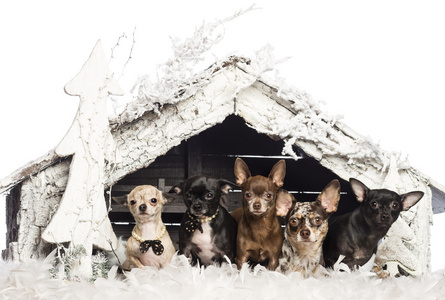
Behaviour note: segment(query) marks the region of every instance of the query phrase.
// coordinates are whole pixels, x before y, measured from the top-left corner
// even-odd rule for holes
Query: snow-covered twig
[[[172,48],[174,56],[158,67],[153,81],[148,75],[141,76],[136,82],[130,92],[134,94],[135,100],[127,104],[126,108],[113,122],[129,122],[139,117],[147,111],[159,112],[162,107],[167,104],[174,104],[196,93],[200,88],[206,84],[213,73],[213,71],[209,69],[203,72],[197,70],[198,64],[206,59],[205,54],[209,52],[213,46],[219,43],[224,38],[224,24],[241,16],[242,15],[257,8],[253,5],[248,8],[237,12],[233,15],[224,19],[209,23],[203,22],[201,26],[196,29],[191,37],[182,40],[178,38],[171,38],[172,44]]]

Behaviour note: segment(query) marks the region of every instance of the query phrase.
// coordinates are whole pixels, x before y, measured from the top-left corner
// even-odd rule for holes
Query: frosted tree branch
[[[158,67],[154,80],[147,75],[140,77],[136,82],[130,92],[134,94],[135,101],[128,103],[125,110],[113,122],[129,122],[139,117],[144,113],[148,111],[153,111],[158,112],[165,104],[174,104],[196,93],[200,88],[206,84],[213,73],[213,70],[208,69],[204,72],[197,71],[196,68],[199,63],[205,60],[205,54],[209,52],[212,47],[220,42],[224,36],[224,24],[246,13],[256,9],[254,5],[248,8],[237,12],[233,15],[224,19],[209,23],[203,22],[201,26],[196,29],[191,37],[182,40],[178,38],[171,38],[173,54],[173,57]]]
[[[121,36],[119,36],[117,41],[115,45],[111,48],[111,53],[110,62],[113,58],[114,60],[114,52],[116,48],[120,46],[120,43],[121,39],[127,38],[125,31]]]
[[[212,22],[203,22],[193,33],[190,37],[183,39],[171,38],[173,57],[157,68],[154,76],[144,75],[138,78],[130,92],[135,100],[126,104],[125,110],[110,122],[115,126],[132,121],[140,117],[147,112],[159,113],[165,104],[175,104],[194,95],[208,83],[216,71],[224,69],[223,64],[229,62],[241,67],[252,76],[251,82],[240,83],[237,93],[259,80],[277,89],[277,96],[291,103],[295,116],[292,120],[284,120],[280,123],[271,122],[269,133],[280,136],[283,140],[290,141],[302,140],[314,143],[324,156],[333,156],[346,157],[351,165],[356,165],[362,169],[367,163],[371,163],[383,172],[386,168],[389,155],[383,151],[368,138],[346,139],[336,126],[340,116],[332,116],[324,112],[321,108],[320,102],[315,100],[305,92],[288,85],[280,76],[276,66],[289,58],[275,59],[272,45],[267,45],[256,52],[250,61],[239,61],[234,57],[219,59],[213,55],[211,60],[218,62],[211,67],[204,70],[197,70],[201,63],[209,58],[209,53],[213,46],[221,42],[225,36],[224,26],[227,22],[231,21],[257,8],[253,5],[246,9],[241,10],[226,18]],[[283,153],[293,154],[292,148],[289,141],[285,146]]]
[[[128,58],[123,67],[121,73],[118,78],[118,81],[124,74],[125,69],[132,58],[133,51],[135,43],[136,43],[135,36],[136,31],[137,27],[135,27],[133,31],[132,38],[132,43],[129,54]]]

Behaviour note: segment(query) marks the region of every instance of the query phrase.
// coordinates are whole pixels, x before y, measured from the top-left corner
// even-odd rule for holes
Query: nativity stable
[[[67,93],[80,98],[79,109],[72,126],[60,144],[46,155],[23,167],[0,181],[0,192],[7,192],[7,250],[3,253],[15,261],[44,257],[58,245],[82,244],[87,254],[84,263],[89,264],[88,258],[96,248],[109,251],[117,247],[117,236],[129,237],[134,224],[130,213],[112,201],[112,197],[126,194],[138,185],[150,184],[166,192],[175,184],[192,175],[202,174],[234,181],[233,166],[236,157],[242,157],[251,168],[252,173],[266,175],[277,159],[285,159],[287,167],[284,187],[302,201],[312,201],[328,182],[334,179],[340,179],[342,195],[338,213],[350,212],[357,204],[348,185],[348,178],[357,178],[371,188],[386,188],[402,193],[414,190],[424,191],[425,195],[417,205],[401,215],[379,247],[377,259],[386,263],[390,271],[421,275],[430,268],[430,240],[429,229],[432,221],[433,205],[436,212],[444,212],[444,189],[397,155],[386,151],[320,109],[318,103],[305,94],[279,81],[265,78],[261,60],[232,57],[214,64],[190,80],[170,81],[171,89],[163,91],[164,101],[156,101],[140,86],[140,97],[128,105],[126,109],[116,117],[109,119],[105,107],[106,97],[123,93],[109,70],[99,41],[80,73],[64,87]],[[163,218],[174,242],[177,242],[177,227],[185,207],[180,198],[164,207]],[[241,205],[240,190],[230,192],[226,205],[231,210]]]

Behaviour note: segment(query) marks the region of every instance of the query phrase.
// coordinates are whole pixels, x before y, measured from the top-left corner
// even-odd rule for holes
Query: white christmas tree
[[[56,154],[62,157],[73,155],[67,185],[59,206],[42,236],[47,242],[59,244],[69,242],[71,246],[82,245],[86,251],[86,256],[81,260],[79,273],[88,278],[91,274],[91,257],[93,246],[109,251],[118,244],[108,216],[104,195],[105,168],[115,160],[115,144],[110,131],[106,103],[108,94],[122,96],[123,92],[118,83],[112,76],[100,41],[98,41],[89,58],[80,71],[65,87],[65,92],[70,95],[80,97],[79,107],[73,123],[65,136],[55,150]]]

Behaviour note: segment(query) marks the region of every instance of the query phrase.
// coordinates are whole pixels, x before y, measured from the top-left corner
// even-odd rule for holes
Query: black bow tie
[[[163,253],[164,249],[164,248],[161,241],[159,240],[146,240],[142,242],[141,242],[139,248],[142,253],[144,253],[148,251],[151,246],[152,248],[154,253],[159,256],[160,255]]]
[[[190,220],[186,221],[185,224],[185,229],[189,232],[194,232],[197,228],[202,234],[203,232],[203,230],[201,222],[200,222],[196,219],[190,218]]]

